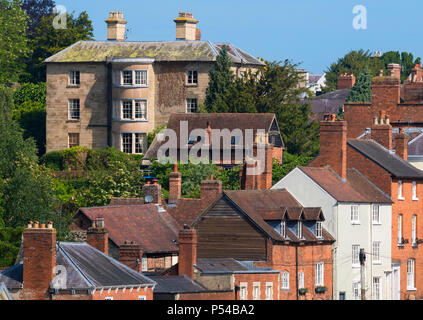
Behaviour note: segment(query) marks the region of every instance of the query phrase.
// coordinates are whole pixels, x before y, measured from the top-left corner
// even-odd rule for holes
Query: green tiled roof
[[[105,41],[80,41],[45,60],[46,63],[55,62],[104,62],[108,58],[149,58],[158,61],[199,61],[210,62],[215,61],[221,45],[216,45],[206,41],[180,41],[158,42],[127,42]],[[229,53],[234,63],[243,63],[257,65],[262,65],[262,62],[243,51],[229,44],[226,45],[230,47]]]

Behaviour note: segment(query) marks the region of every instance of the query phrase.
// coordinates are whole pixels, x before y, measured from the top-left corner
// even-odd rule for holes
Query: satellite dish
[[[153,201],[153,197],[151,195],[147,195],[144,199],[146,203],[152,203]]]

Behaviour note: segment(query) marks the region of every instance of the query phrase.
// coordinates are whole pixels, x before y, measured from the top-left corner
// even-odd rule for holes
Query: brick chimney
[[[119,261],[124,264],[136,271],[140,273],[142,273],[142,262],[143,252],[141,246],[139,245],[134,241],[125,241],[125,243],[119,247],[118,253],[119,257]]]
[[[310,165],[310,167],[317,167],[330,166],[342,179],[346,180],[347,166],[347,122],[343,120],[336,120],[336,116],[333,114],[325,115],[325,119],[320,124],[320,154]]]
[[[413,68],[411,72],[411,81],[412,83],[421,82],[423,81],[423,72],[422,68],[421,63],[420,64],[416,64]]]
[[[178,274],[181,275],[185,274],[192,279],[194,278],[194,264],[196,264],[197,256],[197,233],[195,229],[191,229],[185,225],[183,230],[179,231],[179,246],[178,269]]]
[[[104,222],[104,218],[96,218],[96,219],[93,223],[92,227],[90,227],[87,231],[87,243],[105,254],[108,255],[108,232],[105,228]]]
[[[188,12],[179,12],[179,16],[173,20],[176,24],[176,40],[186,40],[195,41],[201,39],[201,32],[198,32],[197,26],[198,20],[193,18],[193,14]]]
[[[377,77],[372,79],[372,104],[371,108],[374,113],[377,113],[381,111],[385,111],[391,115],[397,113],[397,106],[400,102],[400,79],[393,77]]]
[[[126,34],[126,28],[127,20],[125,20],[123,16],[123,12],[117,11],[111,11],[108,19],[104,20],[107,24],[107,37],[108,41],[125,41],[126,39],[125,32]]]
[[[54,276],[54,269],[56,265],[56,232],[51,221],[46,228],[45,224],[34,223],[30,222],[23,233],[23,282],[25,299],[32,300],[42,300],[49,299],[48,289],[50,288],[50,284],[53,280]]]
[[[343,73],[345,74],[341,74],[338,78],[338,90],[349,89],[353,87],[356,81],[356,77],[352,74],[351,74]]]
[[[152,185],[150,182],[149,182],[143,186],[142,190],[144,197],[145,202],[157,204],[161,205],[161,195],[162,197],[161,185],[159,185],[157,180],[154,180]],[[152,197],[152,202],[148,201],[151,200]],[[150,199],[146,199],[149,197]]]
[[[178,172],[178,165],[174,163],[174,168],[172,173],[169,174],[169,194],[168,203],[171,204],[176,204],[179,199],[180,199],[181,195],[181,184],[182,182],[181,173]]]
[[[392,63],[387,65],[387,70],[388,76],[395,77],[393,78],[400,79],[401,77],[401,65],[399,64]]]
[[[202,207],[205,208],[209,206],[216,198],[219,195],[223,192],[222,181],[218,180],[213,180],[212,176],[210,180],[205,180],[201,182],[201,191]]]
[[[395,151],[397,155],[406,161],[408,161],[408,137],[403,128],[400,128],[399,132],[395,137]]]
[[[371,128],[371,139],[372,139],[383,146],[389,150],[392,150],[392,126],[390,125],[390,121],[389,116],[387,116],[385,111],[381,111],[379,117],[375,117],[373,124]]]

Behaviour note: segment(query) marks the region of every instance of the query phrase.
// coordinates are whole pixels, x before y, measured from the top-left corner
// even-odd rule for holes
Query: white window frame
[[[305,283],[304,272],[299,272],[298,277],[298,281],[299,289],[304,289],[305,287]]]
[[[402,181],[398,181],[398,200],[405,200],[405,198],[403,196],[403,183]]]
[[[382,294],[381,281],[381,277],[373,277],[372,286],[372,296],[373,300],[382,300]]]
[[[120,73],[120,85],[123,87],[148,87],[149,79],[148,73],[148,69],[137,69],[135,70],[121,70]],[[143,81],[140,83],[137,83],[137,74],[142,72],[145,76],[145,83],[142,83]],[[125,79],[124,74],[127,73],[131,73],[131,83],[125,83],[124,80]],[[140,79],[143,80],[143,78],[141,75]]]
[[[253,300],[260,300],[260,282],[254,282],[253,285],[253,292],[252,290],[253,296]]]
[[[266,293],[265,291],[266,295],[266,300],[273,300],[273,282],[266,282],[266,288],[265,286]]]
[[[281,275],[281,289],[284,290],[289,290],[289,272],[283,272]]]
[[[315,225],[315,234],[317,238],[323,238],[323,236],[322,229],[323,231],[322,223],[321,221],[317,221]]]
[[[398,227],[398,231],[397,229],[398,235],[398,243],[399,245],[403,245],[402,242],[402,230],[403,226],[402,225],[403,219],[403,215],[401,214],[398,215],[398,222],[397,220]]]
[[[138,300],[147,300],[147,297],[144,295],[140,295],[142,296],[138,296]]]
[[[355,268],[360,267],[360,261],[359,257],[360,249],[360,245],[358,245],[354,244],[356,245],[352,245],[352,267]]]
[[[373,204],[372,209],[372,220],[373,224],[381,224],[380,215],[380,205],[374,204]]]
[[[280,229],[280,233],[284,239],[285,237],[286,239],[286,221],[282,220],[281,223]]]
[[[353,300],[361,300],[361,282],[359,281],[355,281],[357,282],[353,282],[352,287]]]
[[[68,102],[68,119],[71,120],[80,120],[81,114],[81,103],[80,99],[69,99]],[[77,116],[73,116],[73,113],[77,110]],[[74,105],[75,102],[77,102],[77,109],[76,108]]]
[[[381,264],[380,252],[381,242],[379,241],[373,241],[372,250],[373,264]]]
[[[412,215],[412,244],[414,247],[417,243],[417,215],[413,214],[415,215]]]
[[[77,137],[78,142],[76,143],[78,144],[72,143],[73,146],[72,147],[80,146],[80,134],[78,133],[68,133],[68,148],[71,148],[71,141],[71,136]]]
[[[137,86],[148,86],[148,70],[144,69],[145,70],[134,70],[134,85]],[[140,78],[139,76],[140,83],[136,83],[138,82],[137,79],[138,79],[137,75],[140,74]]]
[[[322,262],[318,262],[320,263],[316,263],[315,268],[315,283],[316,287],[319,286],[324,286],[324,263]]]
[[[415,285],[415,259],[408,259],[407,262],[406,270],[407,272],[407,290],[412,291],[416,290]]]
[[[121,100],[120,101],[120,120],[125,121],[148,121],[148,100],[146,99],[123,99]],[[136,104],[139,103],[144,103],[145,107],[145,115],[144,119],[143,117],[137,118],[136,115],[137,114],[136,109]],[[124,118],[124,106],[125,102],[130,102],[131,104],[131,117],[129,118]],[[141,108],[141,115],[142,113],[142,106]]]
[[[241,282],[240,285],[240,300],[247,300],[248,296],[248,283],[245,282]]]
[[[142,154],[144,150],[145,144],[140,144],[141,148],[141,152],[137,152],[137,142],[136,144],[137,139],[137,135],[145,136],[144,137],[144,142],[147,137],[146,133],[142,132],[121,132],[120,134],[121,148],[120,148],[122,152],[124,152],[128,154]],[[132,135],[131,142],[132,151],[131,153],[127,153],[124,148],[124,135],[127,135],[125,134]]]
[[[417,201],[420,199],[417,196],[417,183],[418,182],[414,181],[412,183],[412,199],[413,201]]]
[[[297,237],[300,239],[304,238],[303,237],[303,225],[302,221],[298,221],[297,224]]]
[[[114,300],[114,297],[112,296],[107,296],[106,295],[105,300]]]
[[[187,84],[190,85],[197,85],[198,83],[198,71],[196,70],[188,70],[187,73]],[[194,78],[194,74],[196,75]],[[193,80],[197,79],[196,80],[196,81]],[[190,80],[191,77],[191,82]]]
[[[78,70],[73,70],[69,72],[69,85],[72,86],[79,86],[80,84],[80,71]]]
[[[355,204],[353,205],[351,205],[351,223],[354,224],[360,224],[359,209],[359,205]]]
[[[198,99],[196,98],[187,98],[186,101],[186,113],[197,113],[198,111]],[[192,108],[192,104],[194,100],[195,102],[196,108],[195,112],[189,111],[189,108]]]

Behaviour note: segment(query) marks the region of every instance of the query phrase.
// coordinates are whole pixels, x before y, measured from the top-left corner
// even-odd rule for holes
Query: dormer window
[[[286,238],[286,223],[287,222],[283,221],[281,223],[281,232],[282,236]]]
[[[297,226],[297,237],[300,239],[304,238],[303,237],[302,231],[303,223],[300,221],[298,221]]]
[[[315,229],[315,234],[317,238],[322,238],[322,222],[316,222]]]

